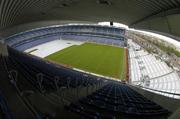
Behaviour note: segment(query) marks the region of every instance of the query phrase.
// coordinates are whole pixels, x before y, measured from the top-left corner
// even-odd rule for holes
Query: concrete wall
[[[168,118],[169,119],[179,119],[180,117],[180,107]]]
[[[134,86],[130,86],[131,88],[143,95],[147,98],[155,102],[160,105],[166,109],[167,109],[171,112],[175,112],[179,109],[180,105],[180,101],[179,99],[175,99],[161,95],[150,92],[140,88]]]
[[[3,56],[8,56],[8,54],[7,45],[3,43],[5,42],[2,40],[0,40],[0,54]]]

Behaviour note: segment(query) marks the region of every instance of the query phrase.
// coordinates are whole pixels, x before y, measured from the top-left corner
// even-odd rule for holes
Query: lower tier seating
[[[160,106],[149,100],[144,97],[130,88],[125,84],[117,83],[109,83],[109,84],[88,96],[79,100],[79,101],[75,103],[71,103],[69,106],[65,106],[66,109],[72,112],[74,112],[88,118],[102,118],[102,119],[106,118],[111,119],[109,118],[116,119],[114,118],[127,119],[157,119],[168,116],[168,110],[164,109]]]
[[[72,70],[72,69],[41,60],[36,57],[30,56],[14,50],[14,49],[9,48],[9,57],[0,57],[0,72],[1,76],[0,81],[0,91],[3,93],[0,93],[0,118],[6,118],[10,119],[15,118],[33,118],[42,119],[47,118],[51,119],[60,118],[65,119],[70,118],[79,119],[77,118],[112,119],[156,119],[167,119],[168,114],[169,114],[168,110],[164,109],[160,106],[144,97],[132,89],[127,86],[127,84],[123,84],[119,82],[116,82],[95,76],[87,74]],[[58,90],[59,88],[63,88],[63,90]]]

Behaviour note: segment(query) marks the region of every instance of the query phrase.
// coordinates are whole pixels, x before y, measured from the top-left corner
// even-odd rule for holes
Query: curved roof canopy
[[[3,30],[7,28],[18,25],[33,22],[41,21],[62,20],[85,21],[89,22],[112,21],[119,22],[128,25],[135,28],[155,31],[170,34],[176,36],[180,36],[180,6],[180,0],[0,0],[0,30]]]

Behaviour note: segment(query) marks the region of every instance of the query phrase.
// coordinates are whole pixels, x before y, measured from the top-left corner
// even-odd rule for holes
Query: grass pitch
[[[121,79],[121,80],[125,78],[126,66],[126,58],[125,49],[106,45],[102,45],[91,43],[85,43],[81,45],[74,45],[57,52],[46,57],[45,58],[45,59],[61,64],[69,65],[69,66],[73,67],[86,71],[98,74],[115,78]]]

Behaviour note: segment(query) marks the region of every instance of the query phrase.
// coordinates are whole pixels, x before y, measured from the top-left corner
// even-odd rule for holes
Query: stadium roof
[[[64,21],[62,20],[84,21],[89,22],[112,21],[119,22],[135,28],[142,29],[150,30],[157,32],[166,33],[166,35],[170,34],[176,36],[180,36],[180,26],[179,28],[180,22],[180,0],[0,0],[0,30],[3,30],[7,28],[18,25],[33,22],[45,21],[54,20],[59,20]],[[176,37],[178,41],[178,37]]]

